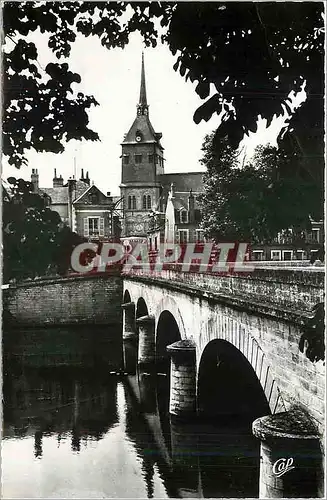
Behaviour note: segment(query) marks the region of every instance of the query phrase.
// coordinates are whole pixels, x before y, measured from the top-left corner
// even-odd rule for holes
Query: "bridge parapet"
[[[123,277],[149,283],[153,282],[157,285],[180,290],[190,294],[227,303],[239,308],[253,309],[258,312],[275,316],[298,323],[304,323],[307,317],[312,316],[312,310],[315,305],[324,301],[324,270],[315,268],[305,269],[256,269],[252,272],[242,273],[238,272],[217,274],[198,272],[183,272],[179,266],[175,264],[160,271],[144,268],[133,268],[132,270],[123,272]]]

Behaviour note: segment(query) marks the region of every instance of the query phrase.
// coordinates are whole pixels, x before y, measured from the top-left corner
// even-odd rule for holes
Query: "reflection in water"
[[[87,348],[83,353],[84,364],[80,362],[74,366],[46,364],[46,356],[38,356],[38,363],[31,363],[31,356],[17,355],[22,337],[16,334],[17,345],[11,343],[12,351],[6,350],[4,357],[4,427],[2,447],[3,496],[15,498],[151,498],[258,497],[258,445],[252,436],[248,426],[206,423],[171,420],[168,414],[169,376],[140,373],[126,378],[109,373],[114,365],[112,359],[106,364],[94,362],[94,352],[99,353],[99,347],[94,339],[87,359]],[[115,357],[121,353],[121,345],[116,346],[107,351]],[[77,339],[75,329],[71,335]],[[71,346],[74,341],[66,339]],[[120,371],[118,362],[115,368]]]

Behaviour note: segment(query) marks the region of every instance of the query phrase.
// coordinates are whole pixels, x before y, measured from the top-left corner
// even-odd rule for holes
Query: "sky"
[[[208,121],[196,125],[193,121],[193,113],[203,102],[195,92],[196,83],[187,82],[172,69],[177,56],[172,55],[167,47],[159,44],[157,48],[145,48],[139,34],[133,34],[126,48],[107,49],[102,47],[98,38],[78,36],[73,46],[69,62],[71,70],[80,74],[83,81],[75,88],[85,93],[93,95],[100,104],[89,111],[90,127],[99,134],[101,142],[79,141],[71,141],[66,145],[64,153],[60,154],[28,152],[29,165],[18,170],[8,165],[4,158],[2,176],[6,178],[11,175],[29,180],[32,168],[38,168],[41,187],[51,187],[54,169],[66,179],[75,174],[79,179],[81,168],[88,172],[90,179],[105,193],[109,191],[114,195],[118,195],[121,176],[121,143],[136,115],[136,106],[139,96],[142,49],[144,51],[147,93],[150,119],[156,132],[163,132],[162,144],[165,149],[165,172],[183,172],[205,170],[199,162],[202,155],[201,148],[205,135],[216,129],[220,122],[219,116],[215,115]],[[256,145],[269,142],[274,144],[282,122],[281,118],[275,120],[267,130],[264,121],[260,121],[258,132],[244,141],[247,153],[251,155]],[[44,67],[51,60],[56,60],[47,46],[47,36],[35,33],[29,40],[35,41],[38,48],[38,63]]]

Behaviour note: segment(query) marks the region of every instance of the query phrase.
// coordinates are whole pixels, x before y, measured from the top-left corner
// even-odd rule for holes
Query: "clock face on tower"
[[[136,141],[139,142],[142,140],[142,136],[141,133],[137,132],[135,138]]]

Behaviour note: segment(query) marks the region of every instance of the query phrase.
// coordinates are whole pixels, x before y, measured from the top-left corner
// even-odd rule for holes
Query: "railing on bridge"
[[[272,307],[288,313],[294,313],[298,316],[310,316],[313,308],[316,304],[324,301],[324,269],[315,267],[305,268],[289,268],[259,267],[251,272],[241,272],[219,273],[202,272],[198,270],[199,266],[193,266],[189,272],[182,271],[182,264],[166,264],[162,270],[157,270],[145,266],[135,267],[121,272],[123,277],[146,282],[169,288],[183,290],[198,296],[217,298],[244,305],[256,304],[257,306]]]

